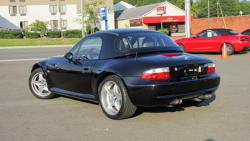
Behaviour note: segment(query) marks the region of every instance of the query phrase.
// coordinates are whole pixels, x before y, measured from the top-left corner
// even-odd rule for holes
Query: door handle
[[[54,64],[49,64],[46,66],[50,69],[56,69],[56,65]]]
[[[84,66],[83,69],[86,70],[90,69],[92,67],[88,66]]]

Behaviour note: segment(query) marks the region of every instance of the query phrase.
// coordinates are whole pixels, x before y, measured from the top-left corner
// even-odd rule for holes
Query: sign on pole
[[[108,11],[107,7],[101,7],[101,29],[104,30],[108,30]]]
[[[166,8],[164,7],[157,7],[157,15],[161,15],[161,30],[162,28],[162,14],[166,14]]]

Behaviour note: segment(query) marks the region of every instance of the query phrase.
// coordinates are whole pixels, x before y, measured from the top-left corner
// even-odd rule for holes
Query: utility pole
[[[219,5],[219,1],[217,1],[217,17],[220,17]]]
[[[86,37],[85,36],[85,34],[84,29],[85,31],[84,24],[84,0],[81,0],[81,6],[82,4],[81,8],[82,22],[82,38]]]
[[[185,0],[185,21],[186,29],[185,27],[186,38],[190,38],[190,0]]]
[[[59,0],[59,9],[60,21],[59,20],[60,24],[61,34],[61,38],[63,38],[62,25],[61,11],[62,9],[61,8],[60,1],[62,0]]]
[[[210,29],[210,5],[209,0],[208,1],[208,29]]]

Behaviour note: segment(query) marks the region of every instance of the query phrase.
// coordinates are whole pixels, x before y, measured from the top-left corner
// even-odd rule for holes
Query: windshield
[[[229,32],[232,33],[234,35],[238,35],[238,33],[232,30]]]
[[[164,48],[171,47],[179,47],[175,42],[166,35],[161,33],[149,33],[142,32],[140,33],[132,33],[120,36],[116,42],[115,50],[118,51],[127,51],[135,49],[149,48],[158,47],[166,47]]]

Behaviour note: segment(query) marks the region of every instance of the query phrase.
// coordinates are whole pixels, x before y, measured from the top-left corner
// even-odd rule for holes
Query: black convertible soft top
[[[217,28],[219,29],[206,29],[209,30],[216,31],[220,33],[222,37],[223,36],[227,36],[234,35],[238,35],[238,33],[237,33],[231,29]]]
[[[97,32],[89,35],[84,38],[83,40],[90,37],[98,37],[102,39],[102,43],[100,52],[99,57],[99,59],[106,59],[120,57],[125,56],[132,55],[136,54],[136,52],[140,53],[157,52],[182,52],[183,50],[171,39],[166,35],[160,32],[151,30],[139,29],[117,29],[113,30],[110,30]],[[165,36],[170,39],[167,41],[170,46],[168,47],[151,47],[153,48],[148,47],[142,48],[138,48],[138,50],[135,49],[131,50],[121,51],[117,51],[115,50],[116,46],[117,46],[116,41],[120,37],[124,35],[133,34],[134,34],[137,33],[142,36],[144,34],[149,33],[160,34]]]

